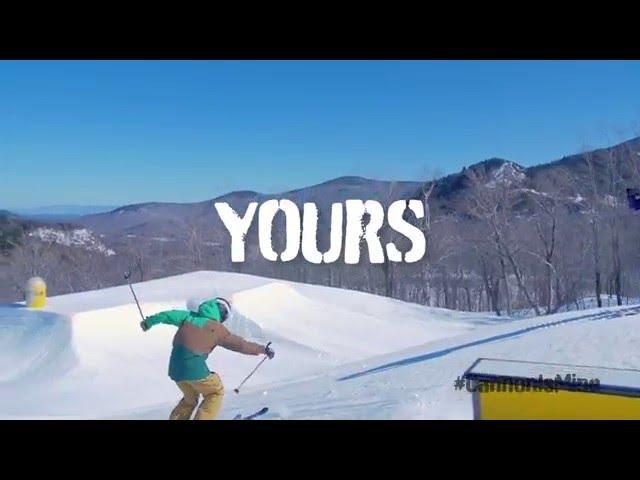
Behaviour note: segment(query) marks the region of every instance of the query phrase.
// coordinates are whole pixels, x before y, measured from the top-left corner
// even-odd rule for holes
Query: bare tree
[[[524,295],[529,306],[535,311],[536,315],[540,315],[539,307],[534,300],[525,282],[523,273],[516,256],[518,249],[513,235],[509,235],[511,225],[509,224],[513,211],[513,203],[519,193],[507,179],[489,185],[477,174],[473,172],[468,173],[473,185],[472,192],[470,196],[472,204],[471,213],[486,222],[497,253],[500,259],[503,276],[506,276],[505,262],[509,264],[514,275],[519,289]],[[505,286],[508,290],[508,283],[505,277]]]

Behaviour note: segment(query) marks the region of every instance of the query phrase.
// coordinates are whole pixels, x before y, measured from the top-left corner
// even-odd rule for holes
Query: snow
[[[472,418],[471,393],[454,389],[454,383],[479,357],[617,368],[640,368],[640,306],[612,307],[511,321],[488,314],[466,313],[426,307],[353,291],[280,281],[248,275],[219,272],[197,272],[133,285],[146,315],[170,308],[186,308],[187,303],[220,295],[233,301],[235,313],[227,325],[237,333],[262,343],[272,341],[277,357],[265,363],[236,396],[232,390],[261,359],[218,349],[210,356],[209,367],[220,374],[227,389],[221,419],[270,407],[264,419],[377,419]],[[127,285],[107,289],[50,298],[46,312],[12,306],[0,307],[0,418],[114,418],[141,419],[166,418],[180,394],[166,373],[174,327],[161,325],[143,333],[138,326],[139,316]]]
[[[66,246],[82,247],[88,251],[93,251],[98,252],[106,256],[116,255],[114,251],[108,248],[94,236],[90,230],[83,228],[68,230],[61,230],[48,227],[40,227],[35,229],[27,234],[31,237],[35,237],[44,242],[50,243],[54,243]]]
[[[522,183],[526,178],[526,174],[520,166],[512,162],[505,162],[491,174],[491,180],[485,184],[487,187],[492,188],[500,184],[504,184],[508,185]]]
[[[617,203],[618,203],[616,198],[613,196],[609,194],[608,194],[603,197],[603,203],[608,206],[614,208],[612,207],[616,207]]]
[[[570,302],[561,306],[557,311],[562,312],[580,310],[593,309],[597,307],[597,299],[595,296],[589,297],[582,298],[576,302]],[[605,307],[610,307],[617,306],[617,300],[615,295],[602,294],[600,297],[602,306]],[[631,305],[640,303],[640,298],[635,298],[623,297],[622,300],[623,305]]]
[[[304,341],[305,346],[325,356],[344,362],[364,358],[405,348],[410,344],[418,344],[458,334],[473,327],[468,323],[440,319],[435,316],[429,319],[424,318],[404,304],[382,311],[355,305],[341,304],[337,296],[343,292],[336,293],[325,298],[315,298],[301,294],[293,285],[285,283],[270,283],[259,287],[237,293],[231,299],[238,314],[248,319],[254,319],[255,324],[263,330],[291,342]],[[424,328],[427,320],[429,328]]]
[[[454,390],[454,383],[477,359],[483,357],[557,363],[593,365],[616,368],[638,368],[640,364],[638,323],[640,307],[633,310],[608,309],[596,319],[588,318],[603,311],[584,312],[581,320],[536,330],[530,333],[456,350],[449,354],[341,381],[340,378],[391,362],[439,351],[525,327],[542,323],[540,318],[520,321],[500,326],[488,326],[464,337],[457,337],[380,357],[370,359],[363,365],[355,364],[345,365],[315,378],[266,389],[256,389],[248,395],[241,396],[235,407],[238,411],[249,410],[264,403],[272,408],[267,418],[308,419],[471,419],[473,415],[470,392]],[[569,320],[571,315],[564,314],[549,317],[549,321]]]

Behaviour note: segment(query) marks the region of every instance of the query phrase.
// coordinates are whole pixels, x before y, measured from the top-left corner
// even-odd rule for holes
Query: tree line
[[[510,176],[490,180],[482,172],[471,170],[465,172],[466,189],[456,210],[445,214],[433,212],[433,193],[438,180],[426,182],[416,198],[424,203],[425,216],[421,219],[407,218],[425,233],[428,251],[421,261],[414,264],[385,263],[371,266],[365,253],[357,265],[347,265],[339,261],[329,265],[307,263],[301,255],[289,262],[270,262],[261,257],[257,241],[247,243],[246,261],[242,263],[231,262],[229,245],[222,232],[216,238],[195,228],[188,229],[180,239],[156,239],[134,238],[114,239],[110,246],[118,253],[110,257],[25,236],[5,249],[0,264],[0,297],[6,301],[24,298],[24,284],[29,277],[37,275],[46,279],[51,295],[108,287],[123,283],[123,272],[132,269],[136,282],[198,270],[223,270],[363,291],[435,307],[477,312],[489,311],[499,315],[550,314],[568,307],[580,309],[590,306],[585,299],[593,298],[593,306],[608,304],[622,305],[640,298],[640,213],[628,208],[627,188],[640,185],[640,163],[632,151],[619,148],[583,155],[579,168],[557,168],[552,175],[524,183]],[[379,231],[383,243],[393,241],[403,253],[410,245],[393,230],[387,227]],[[274,227],[274,248],[283,248],[284,230],[281,225]],[[392,184],[382,203],[386,208],[395,199]]]

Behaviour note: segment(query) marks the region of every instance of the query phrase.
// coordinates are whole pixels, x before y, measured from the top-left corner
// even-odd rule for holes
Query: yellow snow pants
[[[213,373],[204,379],[196,381],[185,381],[177,382],[177,385],[183,394],[183,397],[171,413],[170,420],[189,420],[193,412],[198,405],[200,394],[203,398],[194,419],[197,420],[214,420],[217,416],[222,406],[222,401],[224,393],[224,389],[220,378],[217,374]]]

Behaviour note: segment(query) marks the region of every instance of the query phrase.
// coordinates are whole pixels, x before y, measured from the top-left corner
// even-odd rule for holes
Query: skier
[[[263,346],[246,340],[230,333],[228,329],[222,325],[231,315],[231,304],[226,300],[219,297],[202,303],[196,312],[177,310],[165,311],[145,318],[140,324],[143,332],[157,324],[167,324],[177,326],[178,330],[174,337],[169,367],[169,375],[183,393],[183,397],[170,414],[170,420],[189,420],[198,403],[200,395],[204,396],[194,420],[211,420],[216,418],[221,408],[224,391],[220,377],[215,373],[209,371],[206,362],[208,356],[217,345],[230,350],[249,355],[265,354],[271,360],[276,353],[268,346]]]

